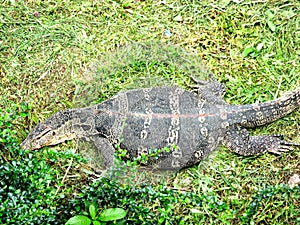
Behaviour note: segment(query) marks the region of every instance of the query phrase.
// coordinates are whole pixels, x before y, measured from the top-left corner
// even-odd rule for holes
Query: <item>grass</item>
[[[257,157],[240,157],[222,148],[201,164],[180,172],[163,184],[146,187],[119,187],[107,180],[101,184],[90,182],[90,176],[82,170],[82,160],[72,149],[76,148],[75,143],[66,143],[54,148],[31,152],[23,152],[17,145],[38,122],[43,120],[57,111],[82,104],[90,104],[90,100],[104,100],[121,90],[144,85],[138,78],[145,71],[137,66],[123,68],[112,76],[96,74],[94,85],[86,83],[87,78],[94,74],[89,71],[93,64],[98,67],[106,52],[128,43],[158,40],[168,44],[175,44],[195,53],[208,70],[215,74],[216,78],[227,86],[226,101],[235,104],[246,104],[274,99],[286,92],[300,86],[299,71],[300,54],[299,1],[187,1],[127,1],[1,1],[0,16],[0,86],[1,130],[1,166],[10,168],[5,174],[2,169],[0,191],[2,203],[0,211],[3,224],[16,223],[22,219],[24,223],[62,224],[74,214],[82,212],[85,208],[84,201],[97,201],[100,207],[122,207],[129,211],[128,223],[145,224],[155,218],[162,224],[296,224],[300,222],[300,186],[290,189],[286,185],[291,175],[300,172],[299,161],[300,153],[296,151],[278,156],[267,154]],[[298,110],[275,123],[250,131],[254,134],[267,133],[283,133],[291,140],[299,143],[299,125],[300,111]],[[153,75],[151,82],[171,84],[176,83],[187,88],[190,81],[184,74],[176,72],[173,67],[149,64],[149,73]],[[22,179],[24,187],[11,181],[10,177]],[[92,91],[77,95],[78,87]],[[14,208],[20,208],[19,217],[12,214]],[[127,60],[110,62],[112,67]],[[171,38],[165,34],[166,29],[171,32]],[[26,187],[34,194],[29,196]]]

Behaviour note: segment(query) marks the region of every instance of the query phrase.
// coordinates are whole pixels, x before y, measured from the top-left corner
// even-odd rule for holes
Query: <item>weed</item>
[[[126,216],[126,211],[120,208],[110,208],[103,211],[97,216],[97,209],[95,205],[94,204],[90,204],[88,208],[89,208],[89,213],[90,219],[88,216],[82,215],[78,215],[71,218],[66,222],[66,225],[75,225],[84,224],[88,225],[93,224],[93,225],[110,224],[106,222],[112,222],[112,224],[116,224],[119,225],[124,224],[124,221],[119,221],[122,219]]]

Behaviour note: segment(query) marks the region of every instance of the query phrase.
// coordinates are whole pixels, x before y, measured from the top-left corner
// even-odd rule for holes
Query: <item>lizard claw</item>
[[[277,135],[272,135],[273,139],[273,143],[271,147],[268,151],[272,153],[280,155],[281,153],[291,151],[295,149],[292,147],[300,147],[300,144],[295,143],[293,142],[289,142],[282,140],[281,140],[277,137],[281,137],[284,135],[280,135],[276,134]]]
[[[283,138],[285,136],[282,134],[273,134],[270,136],[277,138]]]

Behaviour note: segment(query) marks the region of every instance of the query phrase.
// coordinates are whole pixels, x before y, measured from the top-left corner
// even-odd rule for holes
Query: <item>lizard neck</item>
[[[65,126],[69,128],[70,133],[73,133],[78,138],[86,136],[93,135],[96,133],[95,126],[95,124],[94,111],[92,107],[87,107],[89,108],[81,108],[69,109],[69,118],[66,122]]]

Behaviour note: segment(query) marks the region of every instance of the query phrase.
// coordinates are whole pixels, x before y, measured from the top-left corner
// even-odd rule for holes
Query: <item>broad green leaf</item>
[[[95,220],[91,222],[93,223],[91,224],[96,225],[100,225],[102,224],[98,221]]]
[[[268,26],[272,32],[275,32],[276,30],[276,26],[272,21],[268,20],[267,22]]]
[[[67,221],[65,225],[89,225],[91,224],[91,220],[87,217],[82,215],[79,215],[75,216],[71,218]]]
[[[125,225],[126,223],[126,219],[124,219],[119,221],[118,221],[114,224],[119,225]]]
[[[246,47],[242,54],[244,57],[247,57],[250,53],[258,51],[256,49],[256,48],[251,47],[247,47],[247,49]]]
[[[96,216],[96,210],[97,212],[95,205],[91,204],[89,207],[89,212],[92,219],[93,220],[95,220]]]
[[[101,213],[99,217],[99,220],[102,221],[106,222],[109,221],[113,221],[121,219],[125,217],[127,213],[124,209],[118,208],[110,208],[108,209],[107,209],[102,212]]]
[[[270,20],[274,18],[274,14],[270,11],[272,10],[267,10],[265,14],[266,14],[266,15],[269,19]]]
[[[25,117],[28,116],[28,113],[22,112],[20,114],[21,117]]]

